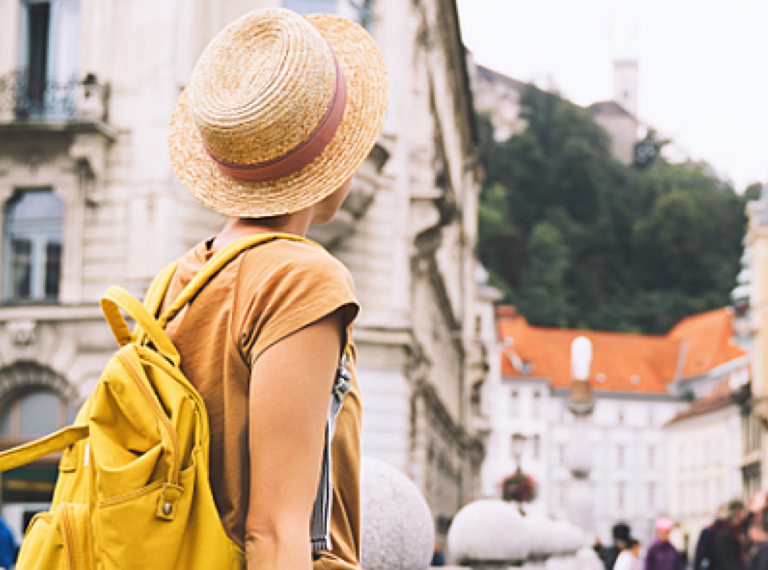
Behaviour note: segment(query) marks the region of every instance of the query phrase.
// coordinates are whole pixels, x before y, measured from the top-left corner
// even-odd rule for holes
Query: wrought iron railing
[[[45,120],[58,121],[85,120],[104,121],[106,118],[108,87],[97,82],[95,75],[90,74],[82,81],[60,81],[36,77],[25,70],[19,70],[0,77],[0,120]]]

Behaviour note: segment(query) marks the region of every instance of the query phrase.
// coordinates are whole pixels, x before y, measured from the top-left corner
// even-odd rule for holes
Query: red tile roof
[[[730,309],[721,309],[690,317],[682,321],[667,335],[659,336],[536,327],[530,325],[513,307],[497,307],[497,318],[500,338],[504,345],[502,357],[502,376],[526,376],[551,380],[553,388],[569,388],[571,384],[571,343],[579,336],[585,336],[592,342],[593,356],[591,367],[591,383],[594,390],[604,391],[666,394],[668,384],[675,380],[680,369],[683,377],[695,376],[706,372],[719,365],[744,355],[745,351],[732,342],[733,332]],[[526,364],[529,368],[523,373],[520,364]]]
[[[684,345],[683,349],[686,353],[685,364],[682,373],[683,378],[701,375],[719,365],[744,355],[745,351],[733,341],[734,335],[732,320],[732,308],[725,308],[692,316],[683,320],[668,333],[668,338],[679,341]]]

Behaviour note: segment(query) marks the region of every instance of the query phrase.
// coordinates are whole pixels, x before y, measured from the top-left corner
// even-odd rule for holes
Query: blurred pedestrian
[[[601,549],[599,553],[604,566],[606,570],[613,570],[614,566],[619,555],[626,546],[631,533],[629,525],[623,522],[619,522],[613,526],[612,531],[613,545]]]
[[[437,541],[435,541],[432,560],[430,565],[433,567],[440,566],[445,566],[445,557],[442,551],[440,543]]]
[[[8,570],[14,566],[18,552],[19,546],[13,533],[1,515],[0,518],[0,569]]]
[[[630,536],[626,542],[626,546],[619,555],[613,568],[613,570],[643,570],[643,564],[640,558],[640,542]]]
[[[680,558],[677,549],[673,546],[669,540],[670,533],[676,524],[669,517],[663,516],[658,518],[655,524],[656,538],[649,550],[646,557],[645,564],[645,570],[682,570],[680,564]]]
[[[702,539],[697,558],[697,565],[696,570],[741,570],[745,568],[742,556],[742,523],[746,515],[746,510],[743,503],[739,500],[732,500],[727,504],[724,518],[719,518],[709,529]]]
[[[704,550],[708,533],[709,533],[718,520],[726,519],[726,505],[721,505],[716,512],[714,521],[703,529],[702,530],[697,541],[694,557],[694,570],[706,570],[709,564],[709,559],[705,557]]]
[[[767,511],[764,509],[752,517],[751,523],[747,531],[748,539],[751,544],[751,548],[748,555],[746,564],[747,570],[768,570],[768,525],[766,519]]]

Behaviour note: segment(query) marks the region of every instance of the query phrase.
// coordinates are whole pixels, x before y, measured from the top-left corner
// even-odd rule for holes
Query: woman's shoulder
[[[245,252],[241,266],[241,280],[250,281],[278,280],[283,281],[304,281],[328,283],[337,282],[341,285],[352,287],[352,277],[347,268],[326,250],[313,242],[278,239]]]

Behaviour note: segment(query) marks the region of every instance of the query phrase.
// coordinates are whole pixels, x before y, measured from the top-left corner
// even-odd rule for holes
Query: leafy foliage
[[[479,209],[479,257],[490,271],[492,281],[531,323],[535,325],[653,333],[663,333],[685,316],[727,305],[739,266],[746,221],[745,202],[756,197],[760,187],[750,187],[744,196],[737,195],[730,184],[719,179],[705,163],[670,164],[663,160],[662,149],[670,141],[660,140],[652,129],[635,147],[635,164],[625,166],[611,156],[609,135],[596,124],[589,113],[552,94],[530,87],[521,97],[521,114],[528,128],[505,141],[496,143],[489,118],[479,117],[481,148],[487,175]]]

